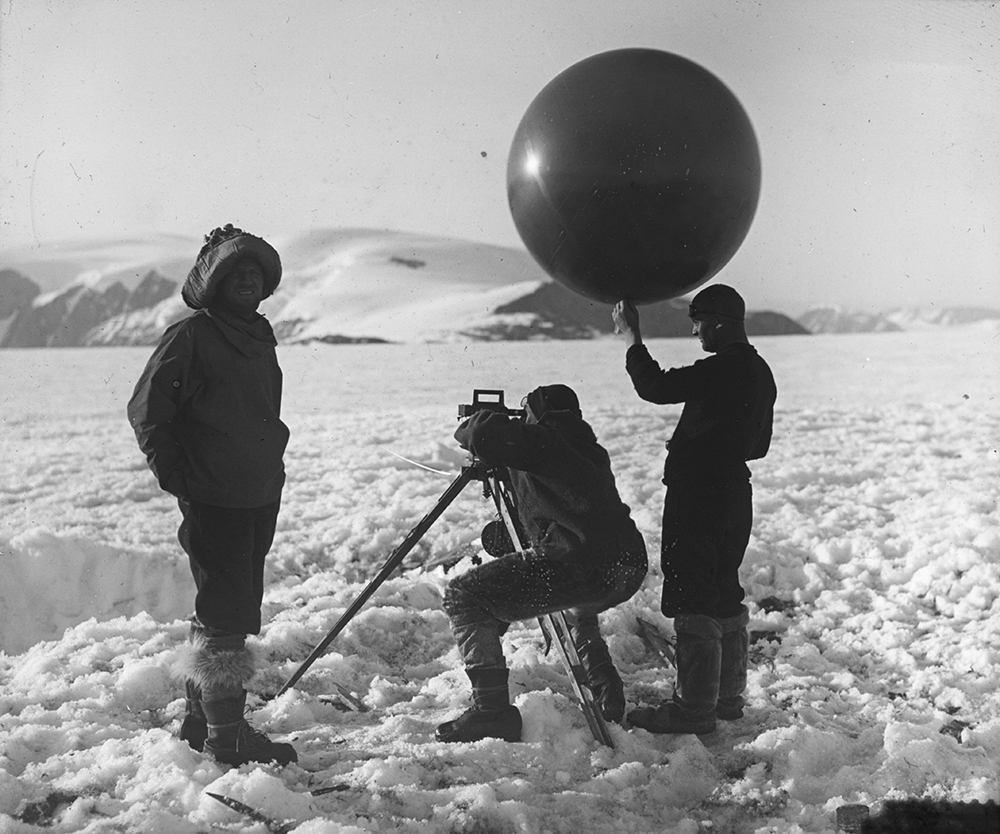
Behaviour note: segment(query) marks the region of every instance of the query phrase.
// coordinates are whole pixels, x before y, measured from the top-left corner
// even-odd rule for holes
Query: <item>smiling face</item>
[[[217,291],[217,300],[224,307],[242,317],[247,318],[252,317],[263,298],[264,284],[263,270],[255,259],[243,258],[222,278]]]

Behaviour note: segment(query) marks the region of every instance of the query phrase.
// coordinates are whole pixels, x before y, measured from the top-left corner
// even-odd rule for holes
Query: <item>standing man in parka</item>
[[[746,338],[744,301],[735,289],[718,283],[699,292],[690,303],[689,315],[704,350],[714,355],[684,367],[662,371],[641,340],[638,311],[630,301],[618,302],[612,313],[613,321],[626,340],[626,369],[640,398],[658,404],[685,403],[669,443],[663,480],[666,485],[660,557],[663,571],[662,614],[675,619],[677,682],[673,699],[654,708],[638,708],[627,717],[631,724],[656,733],[710,733],[716,728],[716,719],[735,720],[743,716],[748,657],[748,614],[738,573],[750,537],[752,524],[752,494],[747,461],[764,457],[770,445],[776,388],[771,370]]]
[[[645,544],[617,490],[607,451],[599,444],[590,425],[584,421],[577,396],[567,385],[537,387],[522,401],[523,419],[488,410],[477,411],[454,432],[459,444],[487,464],[507,467],[522,529],[531,546],[525,552],[509,552],[454,579],[446,589],[443,606],[448,615],[472,685],[474,706],[456,719],[438,726],[435,737],[443,742],[474,741],[489,737],[518,742],[522,727],[520,712],[509,702],[508,673],[500,640],[509,623],[563,610],[597,704],[606,720],[621,721],[625,710],[624,687],[599,628],[598,614],[633,597],[648,571]]]
[[[277,288],[282,273],[279,255],[266,241],[228,225],[209,234],[182,288],[182,298],[196,313],[167,329],[138,381],[126,413],[160,487],[177,499],[183,519],[177,537],[188,556],[197,591],[186,670],[187,711],[179,734],[196,750],[204,749],[222,762],[234,765],[274,761],[284,764],[298,760],[292,745],[275,743],[245,721],[246,684],[254,673],[254,658],[245,637],[260,632],[265,558],[272,544],[285,476],[283,456],[290,432],[280,418],[282,381],[272,328],[256,307]]]

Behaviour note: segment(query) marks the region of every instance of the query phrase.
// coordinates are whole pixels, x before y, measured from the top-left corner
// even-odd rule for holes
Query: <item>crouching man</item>
[[[229,226],[211,232],[183,286],[182,298],[196,313],[167,329],[137,383],[126,413],[160,487],[177,498],[182,517],[178,538],[188,556],[197,591],[190,635],[191,649],[186,671],[187,711],[180,734],[194,749],[207,751],[219,761],[233,765],[274,761],[284,764],[298,760],[292,745],[275,743],[245,721],[246,684],[254,673],[254,659],[245,637],[260,632],[265,558],[272,544],[284,480],[283,454],[290,434],[280,418],[282,380],[271,326],[256,310],[261,301],[273,293],[282,277],[279,254],[264,240]]]
[[[491,738],[520,741],[522,726],[520,712],[510,704],[507,669],[500,639],[510,623],[565,609],[575,645],[583,662],[594,697],[607,720],[622,721],[625,708],[624,687],[599,628],[598,614],[634,596],[647,572],[645,544],[617,490],[608,454],[584,419],[575,392],[564,384],[536,388],[523,399],[524,419],[482,409],[461,424],[454,437],[486,465],[501,465],[508,468],[521,526],[531,545],[524,553],[509,553],[475,568],[454,579],[445,591],[444,604],[472,685],[473,706],[458,718],[437,727],[436,739],[455,743]]]

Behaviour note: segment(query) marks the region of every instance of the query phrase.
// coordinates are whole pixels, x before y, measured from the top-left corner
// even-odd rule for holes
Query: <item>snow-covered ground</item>
[[[571,383],[612,459],[622,493],[655,555],[658,548],[663,443],[679,410],[641,403],[630,389],[619,341],[283,347],[289,478],[269,569],[260,673],[251,685],[255,724],[299,749],[298,766],[223,768],[174,738],[184,703],[174,667],[187,632],[193,587],[175,536],[178,510],[154,485],[123,414],[148,348],[3,351],[0,412],[0,811],[0,832],[132,831],[156,834],[268,830],[210,798],[209,792],[236,798],[300,834],[375,832],[631,832],[833,833],[837,806],[918,797],[962,803],[1000,799],[1000,330],[983,324],[938,331],[755,339],[776,373],[780,397],[772,453],[754,466],[756,528],[743,569],[754,633],[748,716],[701,740],[613,728],[614,750],[592,739],[555,656],[544,656],[537,625],[516,625],[506,636],[515,700],[525,719],[525,741],[448,745],[433,741],[434,726],[465,708],[468,688],[439,600],[448,578],[469,565],[490,508],[475,488],[465,491],[293,691],[269,700],[447,487],[464,460],[452,437],[459,403],[469,402],[473,388],[504,388],[513,403],[537,383]],[[661,579],[655,557],[646,584],[632,600],[604,616],[604,626],[633,704],[669,697],[672,675],[637,636],[639,616],[672,633],[657,609]],[[693,339],[651,343],[664,364],[688,363],[701,355]],[[449,572],[421,564],[450,554],[463,559]],[[364,710],[352,708],[341,687],[358,697]]]

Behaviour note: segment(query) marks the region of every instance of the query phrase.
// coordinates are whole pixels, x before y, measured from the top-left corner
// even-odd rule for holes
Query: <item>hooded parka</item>
[[[257,508],[279,500],[285,477],[283,455],[290,433],[280,418],[282,378],[275,351],[276,340],[266,318],[258,315],[251,322],[217,308],[202,310],[168,328],[135,387],[127,412],[140,447],[162,489],[180,498],[226,508]]]

